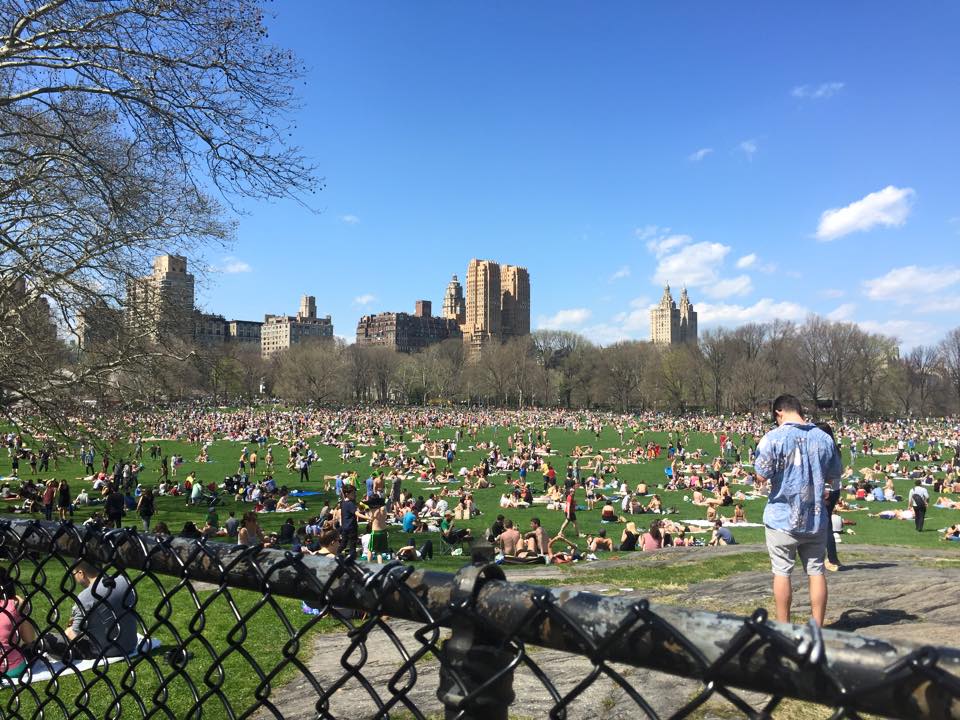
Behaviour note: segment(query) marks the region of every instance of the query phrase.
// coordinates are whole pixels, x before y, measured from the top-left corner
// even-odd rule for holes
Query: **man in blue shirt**
[[[416,521],[417,517],[414,511],[411,503],[408,503],[407,508],[402,519],[403,532],[413,533],[416,526]]]
[[[808,577],[812,615],[819,625],[823,624],[827,600],[827,588],[824,573],[824,561],[830,518],[824,504],[825,494],[829,488],[839,489],[842,467],[838,451],[832,438],[821,429],[805,421],[800,401],[793,395],[782,395],[773,402],[773,417],[778,427],[765,435],[758,445],[758,454],[755,464],[756,475],[770,482],[770,491],[763,518],[766,529],[766,539],[774,576],[773,587],[778,622],[788,622],[792,600],[791,573],[798,554]]]

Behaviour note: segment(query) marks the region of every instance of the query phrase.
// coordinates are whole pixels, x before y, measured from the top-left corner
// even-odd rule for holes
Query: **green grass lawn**
[[[160,641],[159,651],[133,659],[130,664],[112,664],[107,675],[119,696],[115,698],[107,683],[90,671],[84,672],[85,687],[75,675],[62,677],[51,702],[42,683],[29,686],[39,694],[0,689],[0,716],[37,717],[62,717],[75,710],[74,705],[86,707],[92,717],[135,717],[139,712],[136,695],[144,702],[146,711],[161,703],[177,718],[201,717],[195,714],[199,697],[203,718],[230,717],[221,698],[227,698],[236,716],[258,705],[256,698],[289,681],[298,670],[283,659],[286,651],[304,661],[312,651],[311,637],[316,633],[340,631],[344,626],[332,617],[321,618],[301,613],[299,601],[283,598],[265,599],[261,594],[242,590],[221,591],[202,585],[194,589],[172,577],[153,576],[127,571],[137,593],[138,631]],[[80,591],[59,558],[49,558],[38,565],[22,559],[17,568],[22,586],[36,589],[29,598],[32,608],[31,617],[41,630],[52,626],[63,627],[70,623],[71,595]],[[165,650],[183,646],[191,656],[184,671],[179,671],[165,659]],[[69,713],[60,713],[56,704],[65,703]],[[123,690],[133,686],[135,694]]]
[[[935,530],[960,520],[960,511],[931,508],[927,512],[926,532],[916,533],[912,522],[867,518],[865,512],[850,513],[847,517],[857,522],[855,536],[845,536],[844,542],[856,544],[893,544],[926,547],[943,546]],[[362,481],[370,472],[369,457],[376,448],[363,448],[365,458],[343,463],[338,448],[315,443],[311,445],[323,460],[310,467],[311,482],[301,484],[296,474],[284,468],[288,458],[286,448],[280,443],[273,448],[277,483],[295,489],[323,491],[323,475],[332,475],[345,470],[357,471]],[[217,441],[209,450],[210,463],[194,463],[201,446],[184,442],[160,441],[164,454],[181,454],[186,461],[177,474],[181,478],[194,469],[202,483],[219,482],[235,471],[243,442]],[[668,464],[665,454],[658,460],[637,465],[621,465],[619,475],[631,488],[641,481],[647,482],[651,492],[659,492],[665,504],[680,511],[670,519],[681,520],[706,518],[706,509],[684,501],[685,492],[664,492],[656,487],[666,482],[664,471]],[[616,430],[606,427],[598,440],[592,433],[555,429],[548,431],[555,455],[551,460],[561,479],[574,446],[590,444],[596,449],[619,446]],[[165,521],[175,534],[188,519],[202,527],[207,509],[187,507],[183,498],[157,498],[157,512],[153,522]],[[473,493],[482,516],[457,524],[472,528],[474,536],[481,534],[501,511],[498,506],[504,475],[492,477],[496,487]],[[562,523],[562,513],[535,506],[528,509],[514,509],[504,512],[523,530],[528,529],[530,517],[538,517],[552,535]],[[333,493],[308,498],[308,510],[291,514],[260,514],[260,522],[265,531],[275,531],[290,516],[298,523],[320,509],[325,502],[335,503]],[[83,472],[79,459],[61,459],[58,471],[32,478],[67,477],[75,495],[84,484],[78,479]],[[459,447],[492,439],[504,446],[507,431],[501,428],[482,430],[476,438],[464,438]],[[594,534],[601,526],[598,507],[594,512],[580,511],[578,515],[581,531]],[[711,435],[693,433],[690,446],[702,448],[711,456],[719,451]],[[735,529],[737,541],[743,543],[763,542],[762,528]],[[454,463],[455,468],[474,466],[484,454],[461,449]],[[155,486],[159,477],[159,466],[148,458],[139,482]],[[226,505],[217,508],[221,524],[232,509],[239,515],[250,507],[225,497]],[[744,502],[748,520],[760,522],[764,500]],[[665,446],[669,441],[667,434],[647,431],[643,439],[658,441]],[[411,481],[405,481],[404,488],[425,496],[431,491]],[[391,531],[391,545],[396,548],[410,540],[397,531]],[[454,428],[430,431],[430,438],[453,438]],[[0,451],[0,477],[10,472],[10,460]],[[123,457],[133,454],[130,446],[117,446],[110,456]],[[871,503],[872,511],[906,506],[898,503]],[[631,518],[642,528],[657,516],[639,515]],[[912,483],[908,481],[896,481],[897,491],[905,495]],[[535,492],[542,487],[541,475],[530,473]],[[93,509],[79,509],[74,519],[79,522],[86,518]],[[138,528],[140,520],[132,513],[127,516],[127,525]],[[874,459],[860,456],[856,464],[858,468],[870,465]],[[21,461],[20,477],[30,477],[28,465]],[[620,526],[607,526],[609,536],[619,535]],[[582,488],[577,496],[581,504],[585,502]],[[410,441],[407,446],[414,452],[418,446]],[[625,441],[630,443],[631,435],[628,431]]]

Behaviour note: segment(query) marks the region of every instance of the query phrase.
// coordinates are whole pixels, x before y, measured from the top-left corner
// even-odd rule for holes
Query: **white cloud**
[[[340,217],[340,219],[344,224],[351,225],[355,225],[360,223],[360,219],[357,215],[351,214],[345,214]]]
[[[890,185],[881,190],[869,194],[863,198],[841,208],[828,209],[822,213],[815,237],[822,241],[830,241],[854,232],[865,231],[879,225],[887,227],[902,226],[910,212],[912,200],[915,194],[912,188],[900,188]]]
[[[657,236],[664,236],[670,234],[670,228],[650,224],[645,226],[636,228],[633,233],[639,240],[643,241],[648,240]]]
[[[884,276],[864,281],[863,286],[866,294],[870,299],[891,301],[904,305],[931,301],[928,296],[960,283],[960,267],[947,266],[941,267],[921,267],[914,265],[891,269]]]
[[[592,313],[589,309],[583,308],[574,308],[572,309],[563,309],[551,316],[542,316],[538,318],[538,328],[543,329],[570,329],[579,327],[591,317]]]
[[[370,304],[378,298],[373,294],[368,293],[357,297],[355,297],[353,302],[358,305],[365,306]]]
[[[235,257],[228,256],[223,258],[219,264],[212,265],[208,268],[212,272],[227,274],[238,274],[251,272],[252,268],[250,264]]]
[[[850,320],[852,318],[857,306],[853,303],[845,303],[840,305],[826,315],[827,319],[835,322],[846,321]]]
[[[611,283],[616,281],[630,276],[631,272],[630,267],[625,265],[621,267],[610,276],[609,281]]]
[[[713,148],[700,148],[688,156],[688,160],[691,162],[699,162],[706,158],[709,155],[713,153]]]
[[[941,312],[949,312],[953,313],[960,312],[960,294],[946,298],[939,297],[935,300],[932,300],[917,308],[916,311],[923,314],[929,314]]]
[[[817,85],[805,85],[795,86],[791,92],[791,96],[801,99],[812,99],[816,100],[829,98],[837,94],[845,87],[845,83],[841,82],[827,82]]]
[[[758,145],[756,139],[748,139],[739,143],[738,148],[739,151],[743,152],[747,159],[751,160],[758,150]]]
[[[665,235],[649,240],[646,245],[648,250],[653,253],[656,257],[660,258],[676,248],[688,245],[692,242],[692,237],[688,235]]]
[[[898,339],[902,347],[914,347],[918,345],[935,343],[939,338],[939,330],[931,324],[914,320],[891,319],[884,321],[864,321],[857,323],[861,328],[872,333],[878,333],[893,337]]]
[[[675,253],[661,257],[655,272],[654,279],[659,284],[673,284],[691,287],[701,287],[718,281],[720,267],[731,248],[720,243],[701,242],[693,244],[685,244]]]
[[[775,301],[769,298],[763,298],[752,305],[718,304],[705,303],[695,304],[695,308],[698,314],[698,322],[702,325],[719,325],[734,326],[752,322],[762,323],[777,319],[800,321],[808,315],[809,311],[806,307],[790,301]]]
[[[703,293],[709,297],[720,299],[735,296],[742,296],[751,292],[753,288],[751,278],[747,275],[741,275],[736,277],[722,279],[717,281],[702,288]]]
[[[750,253],[739,258],[735,264],[738,269],[750,269],[765,273],[772,273],[776,271],[777,265],[771,262],[762,262],[756,253]]]
[[[608,322],[596,324],[584,327],[578,331],[597,344],[606,345],[625,340],[648,340],[650,335],[649,314],[652,305],[650,299],[646,297],[639,297],[630,301],[627,310],[615,314]]]

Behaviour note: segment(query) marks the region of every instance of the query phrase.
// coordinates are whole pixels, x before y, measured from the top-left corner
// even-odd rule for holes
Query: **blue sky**
[[[462,277],[470,257],[486,257],[530,268],[533,326],[576,330],[599,342],[649,337],[647,308],[661,296],[663,281],[686,286],[705,326],[821,314],[899,336],[905,346],[935,341],[958,323],[960,312],[960,94],[959,5],[955,3],[773,3],[397,2],[334,3],[285,0],[272,5],[271,39],[296,51],[308,66],[296,139],[327,179],[314,213],[291,202],[246,204],[234,246],[209,258],[216,271],[199,297],[206,309],[245,319],[296,310],[300,294],[315,294],[321,314],[332,314],[336,333],[351,338],[360,314],[411,308],[418,297],[439,303],[452,272]]]

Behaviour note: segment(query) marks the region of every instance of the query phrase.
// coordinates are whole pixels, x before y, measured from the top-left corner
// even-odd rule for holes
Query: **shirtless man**
[[[499,536],[497,540],[499,546],[504,556],[516,556],[518,551],[518,547],[521,543],[521,536],[518,530],[514,528],[512,519],[506,519],[504,522],[504,530]]]
[[[541,524],[539,518],[531,518],[530,523],[531,530],[524,535],[524,542],[526,551],[531,554],[549,556],[549,537]]]

